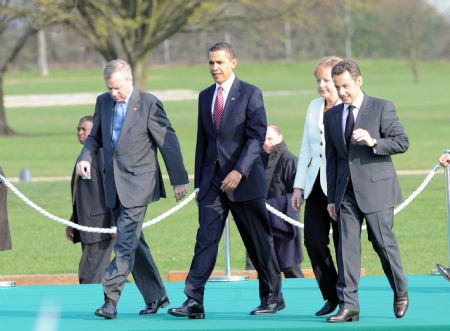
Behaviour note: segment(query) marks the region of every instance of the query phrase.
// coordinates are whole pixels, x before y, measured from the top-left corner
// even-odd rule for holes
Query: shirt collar
[[[352,105],[359,110],[361,107],[364,97],[364,94],[361,90],[361,92],[354,102],[353,101]],[[349,104],[346,104],[346,109],[348,108]]]
[[[216,91],[219,86],[221,86],[224,90],[225,92],[229,92],[233,83],[235,79],[235,76],[233,72],[232,74],[226,81],[221,84],[216,83]]]

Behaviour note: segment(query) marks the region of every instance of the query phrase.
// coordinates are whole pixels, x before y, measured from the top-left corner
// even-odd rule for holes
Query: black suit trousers
[[[260,198],[242,202],[233,202],[229,200],[226,194],[220,190],[221,180],[217,168],[210,189],[204,198],[199,201],[199,227],[197,234],[194,255],[186,282],[185,294],[199,302],[203,303],[205,285],[214,268],[218,251],[218,246],[228,214],[231,210],[237,227],[249,255],[258,273],[260,298],[261,302],[270,304],[276,302],[282,298],[280,272],[273,245],[273,240],[264,198]]]
[[[337,271],[333,259],[333,255],[329,248],[330,241],[329,237],[330,227],[333,231],[334,252],[338,251],[337,250],[339,239],[338,227],[337,222],[330,217],[327,210],[327,198],[321,189],[320,180],[320,173],[319,173],[314,184],[312,191],[306,200],[304,215],[304,241],[313,269],[314,274],[317,281],[324,300],[328,300],[337,303],[338,299],[336,290],[336,286],[338,278]]]

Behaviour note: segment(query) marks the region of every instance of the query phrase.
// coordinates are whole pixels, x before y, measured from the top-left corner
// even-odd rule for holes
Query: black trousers
[[[260,198],[242,202],[233,202],[229,200],[226,194],[220,190],[221,179],[217,172],[217,170],[207,195],[199,203],[199,227],[197,233],[194,255],[186,282],[184,294],[203,304],[205,285],[215,266],[218,250],[218,246],[228,214],[231,211],[240,234],[251,260],[258,273],[260,302],[270,304],[276,302],[282,298],[280,272],[273,245],[273,240],[264,198]]]
[[[329,237],[330,228],[333,228],[333,235],[334,251],[337,252],[339,239],[337,222],[332,220],[327,211],[327,198],[321,189],[320,180],[320,172],[317,176],[311,193],[306,200],[304,215],[304,241],[313,269],[314,274],[317,281],[324,300],[328,300],[337,303],[338,301],[336,286],[338,278],[337,272],[329,246],[330,242]]]

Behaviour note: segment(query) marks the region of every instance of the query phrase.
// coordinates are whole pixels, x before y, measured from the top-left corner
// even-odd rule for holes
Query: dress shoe
[[[327,301],[322,308],[315,313],[315,316],[321,316],[329,314],[333,312],[335,312],[334,311],[338,305],[339,304],[331,301]]]
[[[202,304],[191,298],[190,298],[185,301],[181,307],[176,308],[172,308],[168,310],[168,313],[173,316],[180,317],[187,317],[190,319],[204,319],[205,317],[204,309],[203,304]]]
[[[397,318],[401,318],[405,315],[409,305],[409,299],[407,293],[406,295],[400,296],[396,298],[394,298],[394,302],[393,307],[394,305],[394,311],[395,315]]]
[[[353,311],[348,309],[342,308],[341,308],[336,315],[331,316],[327,318],[327,322],[333,323],[346,322],[354,322],[359,321],[359,311]]]
[[[100,317],[104,317],[106,319],[114,319],[117,317],[116,302],[108,298],[107,298],[104,303],[100,308],[95,311],[95,315]]]
[[[166,296],[163,297],[157,300],[146,305],[145,309],[141,310],[139,313],[139,315],[153,314],[156,314],[159,308],[163,308],[169,305],[169,298]]]
[[[447,268],[439,264],[437,264],[436,267],[437,269],[440,273],[446,280],[450,281],[450,268]]]
[[[284,299],[283,299],[271,304],[262,304],[260,305],[250,312],[250,315],[262,315],[275,314],[276,312],[285,308],[285,304]]]

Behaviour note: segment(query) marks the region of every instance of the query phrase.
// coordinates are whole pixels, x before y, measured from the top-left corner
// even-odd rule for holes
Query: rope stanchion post
[[[227,282],[242,281],[250,279],[247,275],[239,275],[233,276],[231,272],[231,265],[230,242],[230,238],[229,221],[227,218],[225,225],[223,235],[224,248],[224,252],[225,268],[223,276],[211,276],[208,281],[215,282]]]
[[[448,259],[449,263],[448,266],[450,266],[450,167],[445,167],[445,177],[446,197],[446,214],[447,218],[448,242]],[[450,153],[450,150],[445,150],[444,153]]]

